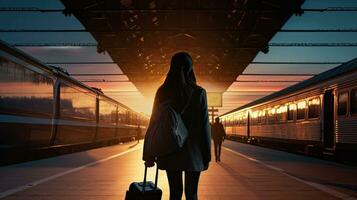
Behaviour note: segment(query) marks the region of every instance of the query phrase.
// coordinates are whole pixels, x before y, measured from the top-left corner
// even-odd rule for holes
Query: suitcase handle
[[[144,177],[143,184],[143,192],[145,192],[146,184],[147,172],[147,168],[149,168],[145,165]],[[158,168],[156,163],[156,168],[155,183],[155,190],[157,189],[158,175]]]

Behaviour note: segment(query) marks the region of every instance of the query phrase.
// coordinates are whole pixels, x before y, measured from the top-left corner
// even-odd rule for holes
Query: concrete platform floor
[[[212,162],[208,170],[201,174],[199,189],[199,199],[203,200],[236,199],[346,199],[352,200],[357,198],[357,168],[312,158],[287,153],[255,146],[228,141],[225,141],[221,163]],[[100,199],[123,199],[130,183],[136,181],[142,181],[144,170],[143,162],[141,160],[143,141],[138,144],[134,142],[82,152],[2,167],[0,167],[0,198],[9,199]],[[165,171],[160,171],[159,178],[159,186],[163,191],[163,199],[168,199],[169,194]],[[149,171],[149,179],[153,180],[155,171],[153,167]]]

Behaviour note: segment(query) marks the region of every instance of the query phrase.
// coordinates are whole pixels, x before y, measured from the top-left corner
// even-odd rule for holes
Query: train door
[[[100,131],[99,128],[99,111],[100,113],[99,106],[100,106],[99,103],[100,105],[99,95],[96,95],[96,105],[95,110],[96,120],[96,124],[95,133],[93,138],[93,142],[95,142],[97,140],[98,136],[98,132]]]
[[[61,100],[60,93],[60,89],[61,81],[58,79],[56,79],[55,82],[53,89],[53,93],[54,105],[53,109],[54,109],[53,115],[52,126],[51,137],[49,142],[49,146],[51,146],[55,145],[56,140],[58,131],[58,120],[60,116],[60,98]]]
[[[323,135],[323,139],[324,147],[327,148],[333,148],[334,146],[334,97],[333,90],[329,90],[325,92],[323,99],[323,131],[324,129]]]
[[[247,116],[247,131],[246,129],[247,133],[247,138],[250,138],[250,114],[248,111]]]

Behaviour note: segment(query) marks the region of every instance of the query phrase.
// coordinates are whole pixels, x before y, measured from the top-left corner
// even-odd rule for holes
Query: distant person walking
[[[153,109],[152,116],[157,114],[159,106],[164,102],[169,102],[176,112],[181,114],[182,119],[188,131],[188,136],[183,145],[178,151],[161,157],[152,157],[146,148],[147,142],[145,138],[143,157],[146,166],[150,167],[154,166],[155,161],[159,169],[166,170],[170,191],[170,200],[181,200],[183,191],[183,183],[182,176],[184,171],[185,181],[185,187],[184,185],[185,195],[187,200],[198,200],[197,194],[200,172],[208,169],[209,163],[211,159],[211,139],[208,114],[206,91],[201,87],[197,85],[192,65],[193,63],[191,56],[185,52],[181,52],[176,54],[172,57],[169,71],[165,80],[156,93]]]
[[[220,121],[218,117],[216,118],[215,119],[215,123],[212,124],[212,128],[211,129],[212,133],[212,137],[214,141],[214,149],[216,162],[220,162],[221,148],[222,143],[224,140],[226,136],[225,130],[222,123]]]

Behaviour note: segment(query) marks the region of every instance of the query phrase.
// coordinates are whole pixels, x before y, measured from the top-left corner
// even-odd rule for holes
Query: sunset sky
[[[225,112],[268,94],[282,89],[310,77],[308,76],[241,76],[237,77],[238,81],[272,80],[281,81],[297,81],[295,82],[234,82],[223,95],[223,107],[219,109],[221,114]],[[357,57],[357,47],[271,47],[268,54],[259,53],[253,61],[291,61],[344,62]],[[67,17],[59,13],[34,13],[0,12],[0,29],[82,29],[83,27],[75,17]],[[357,29],[357,12],[307,12],[300,16],[294,16],[285,24],[284,29]],[[125,82],[129,79],[124,75],[118,76],[92,77],[75,77],[79,80],[120,80],[125,81],[118,83],[97,83],[85,82],[89,85],[101,88],[108,95],[136,110],[147,114],[151,113],[152,99],[145,99],[131,82]],[[63,62],[112,61],[108,54],[98,54],[95,47],[23,47],[22,50],[44,62]],[[96,42],[89,33],[0,33],[0,39],[11,44],[18,43],[87,42]],[[270,43],[294,42],[306,42],[357,43],[357,32],[349,33],[277,33]],[[259,73],[316,74],[332,68],[337,65],[266,65],[250,64],[243,73]],[[60,1],[56,0],[0,0],[0,7],[26,7],[49,8],[64,8]],[[119,66],[111,64],[103,65],[61,65],[71,73],[122,73]],[[347,0],[307,0],[302,8],[352,7],[357,7],[357,1]]]

